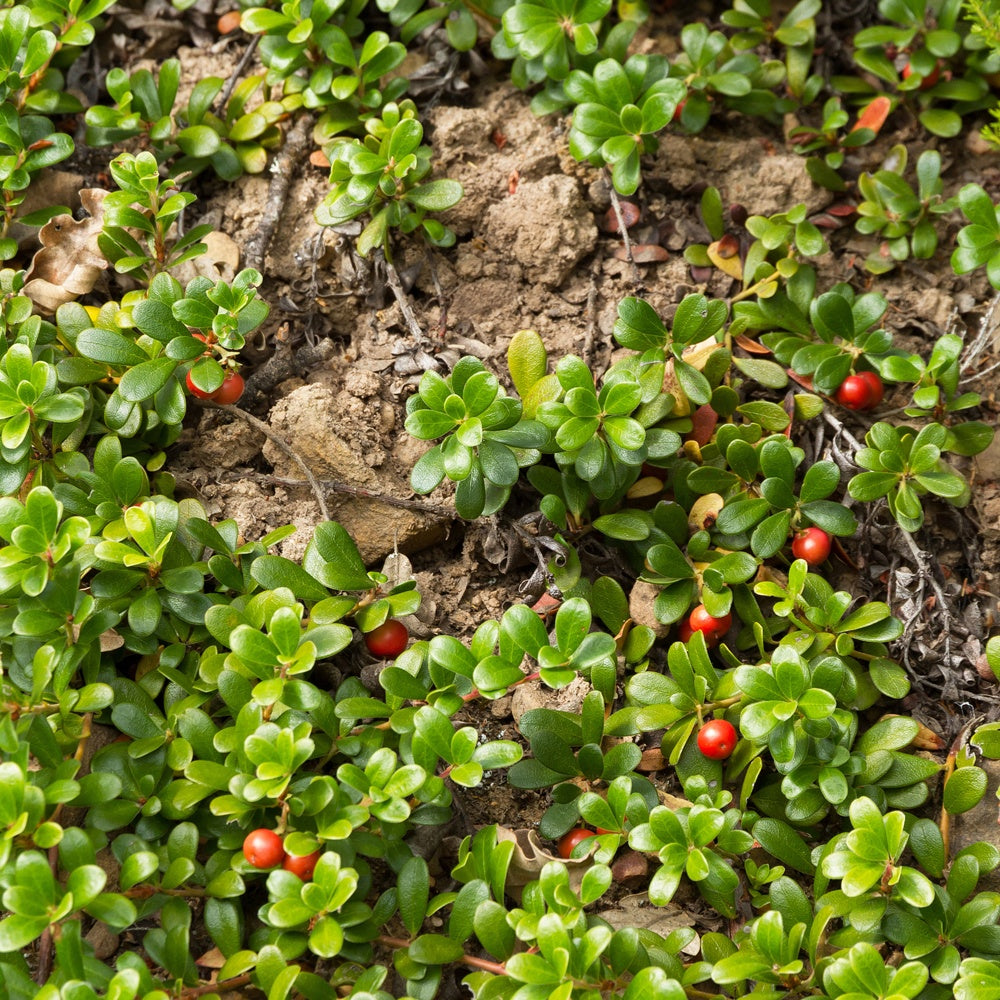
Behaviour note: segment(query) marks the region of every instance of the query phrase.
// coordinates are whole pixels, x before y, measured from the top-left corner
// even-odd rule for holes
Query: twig
[[[251,414],[233,405],[224,406],[205,399],[201,404],[234,414],[269,439],[299,466],[305,476],[306,480],[312,489],[324,520],[331,520],[322,491],[314,475],[304,461],[290,445],[267,424]]]
[[[260,224],[248,240],[245,248],[244,259],[246,267],[262,271],[270,242],[285,205],[292,177],[311,134],[313,125],[313,115],[305,114],[300,117],[286,136],[283,147],[271,166],[272,178]]]
[[[182,989],[179,995],[180,1000],[186,1000],[212,993],[229,991],[248,984],[252,982],[252,975],[248,972],[219,982],[209,983]]]
[[[403,287],[397,270],[392,262],[382,255],[381,262],[385,269],[387,284],[394,296],[412,336],[420,343],[424,342],[425,337],[413,311],[409,298]]]
[[[966,723],[951,744],[942,776],[941,786],[943,789],[955,771],[957,757],[966,743],[973,728],[986,719],[986,715],[978,715],[966,722]],[[950,822],[951,814],[942,806],[938,824],[942,836],[944,860],[946,866],[950,860]]]
[[[598,292],[596,278],[592,272],[585,308],[585,316],[587,324],[583,352],[583,361],[593,370],[595,340],[597,331],[597,324],[596,305]]]
[[[212,110],[217,114],[225,109],[232,94],[240,80],[244,71],[252,58],[256,50],[262,35],[254,34],[237,65],[231,73],[225,85],[213,103]]]
[[[992,366],[984,372],[970,373],[970,369],[989,342],[994,339],[997,328],[993,321],[1000,304],[1000,291],[998,291],[990,302],[979,324],[979,330],[972,343],[967,345],[960,360],[960,371],[963,376],[960,385],[980,377],[997,366]]]
[[[626,259],[632,269],[632,281],[637,287],[642,285],[641,276],[633,255],[631,242],[622,212],[620,202],[609,172],[605,169],[604,173],[609,187],[610,199],[626,254]]]
[[[443,505],[439,505],[403,498],[395,497],[387,494],[350,485],[336,480],[316,478],[315,482],[321,487],[333,493],[342,493],[381,502],[387,505],[455,519],[457,515],[453,509]],[[267,473],[244,471],[227,473],[222,479],[229,480],[248,479],[290,486],[299,486],[312,485],[306,480],[299,480]]]

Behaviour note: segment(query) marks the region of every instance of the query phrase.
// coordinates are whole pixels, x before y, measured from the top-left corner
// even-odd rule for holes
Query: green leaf
[[[417,935],[426,915],[429,896],[429,874],[427,864],[422,858],[415,856],[408,859],[401,868],[397,877],[397,894],[400,917],[411,936]]]
[[[942,803],[945,810],[952,814],[960,814],[970,810],[979,804],[985,794],[988,783],[988,777],[985,771],[973,764],[955,769],[944,786]]]
[[[423,965],[441,965],[460,960],[464,952],[463,943],[438,934],[425,934],[418,937],[410,944],[407,954],[413,960]]]

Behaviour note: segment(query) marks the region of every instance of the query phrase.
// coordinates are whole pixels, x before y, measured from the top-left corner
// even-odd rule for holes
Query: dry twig
[[[329,512],[320,486],[314,475],[305,462],[291,446],[266,423],[249,413],[233,405],[224,406],[205,399],[201,404],[234,414],[270,440],[299,466],[313,492],[324,520],[330,520]]]
[[[287,199],[291,181],[311,136],[314,116],[307,114],[299,118],[286,137],[283,147],[271,166],[272,178],[260,223],[247,242],[244,254],[245,266],[259,271],[263,270],[267,252]]]

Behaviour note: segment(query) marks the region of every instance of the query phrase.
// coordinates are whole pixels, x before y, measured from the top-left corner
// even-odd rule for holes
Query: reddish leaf
[[[712,439],[718,419],[718,413],[708,404],[704,404],[696,409],[691,416],[692,422],[692,429],[689,435],[689,439],[693,440],[703,447]]]
[[[852,132],[862,128],[868,128],[877,134],[884,124],[891,109],[891,100],[885,96],[877,96],[861,112],[856,123],[852,128]]]
[[[670,253],[664,248],[655,244],[640,244],[632,246],[632,257],[635,262],[640,264],[661,262],[668,259]],[[627,255],[624,246],[619,246],[615,251],[615,258],[621,260],[627,260]]]
[[[620,201],[619,205],[626,230],[632,228],[640,219],[641,211],[637,205],[628,201]],[[601,222],[601,227],[605,232],[618,233],[619,229],[616,213],[613,205],[605,213]]]
[[[771,350],[757,341],[745,335],[741,334],[735,338],[735,343],[744,350],[752,354],[771,355]]]

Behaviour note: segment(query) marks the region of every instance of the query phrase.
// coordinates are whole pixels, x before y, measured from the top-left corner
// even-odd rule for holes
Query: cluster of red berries
[[[229,371],[225,376],[222,385],[213,392],[206,392],[195,385],[189,371],[186,376],[186,385],[191,394],[200,399],[208,399],[223,405],[229,405],[237,402],[243,395],[245,384],[243,377],[237,372]]]
[[[243,395],[245,384],[244,377],[234,370],[230,370],[225,373],[223,384],[213,392],[207,392],[199,388],[194,382],[189,371],[186,376],[186,384],[190,393],[197,398],[210,400],[223,405],[230,405],[236,403]],[[214,344],[216,339],[213,332],[206,336],[196,332],[191,335],[196,339],[208,345]],[[206,350],[203,356],[211,356],[211,350]]]
[[[884,396],[884,386],[879,375],[872,371],[863,371],[848,376],[837,389],[835,395],[836,401],[845,408],[857,411],[864,411],[873,409],[880,404]]]
[[[718,618],[711,616],[703,604],[699,604],[690,613],[687,619],[681,622],[678,631],[679,640],[686,643],[692,637],[695,632],[703,632],[707,647],[711,648],[715,646],[729,630],[732,624],[732,615],[728,613]]]
[[[304,881],[310,880],[322,852],[318,850],[308,855],[296,855],[286,852],[282,838],[273,830],[260,828],[250,832],[244,840],[242,849],[246,861],[252,866],[259,869],[272,869],[280,864],[283,869],[294,874]]]

